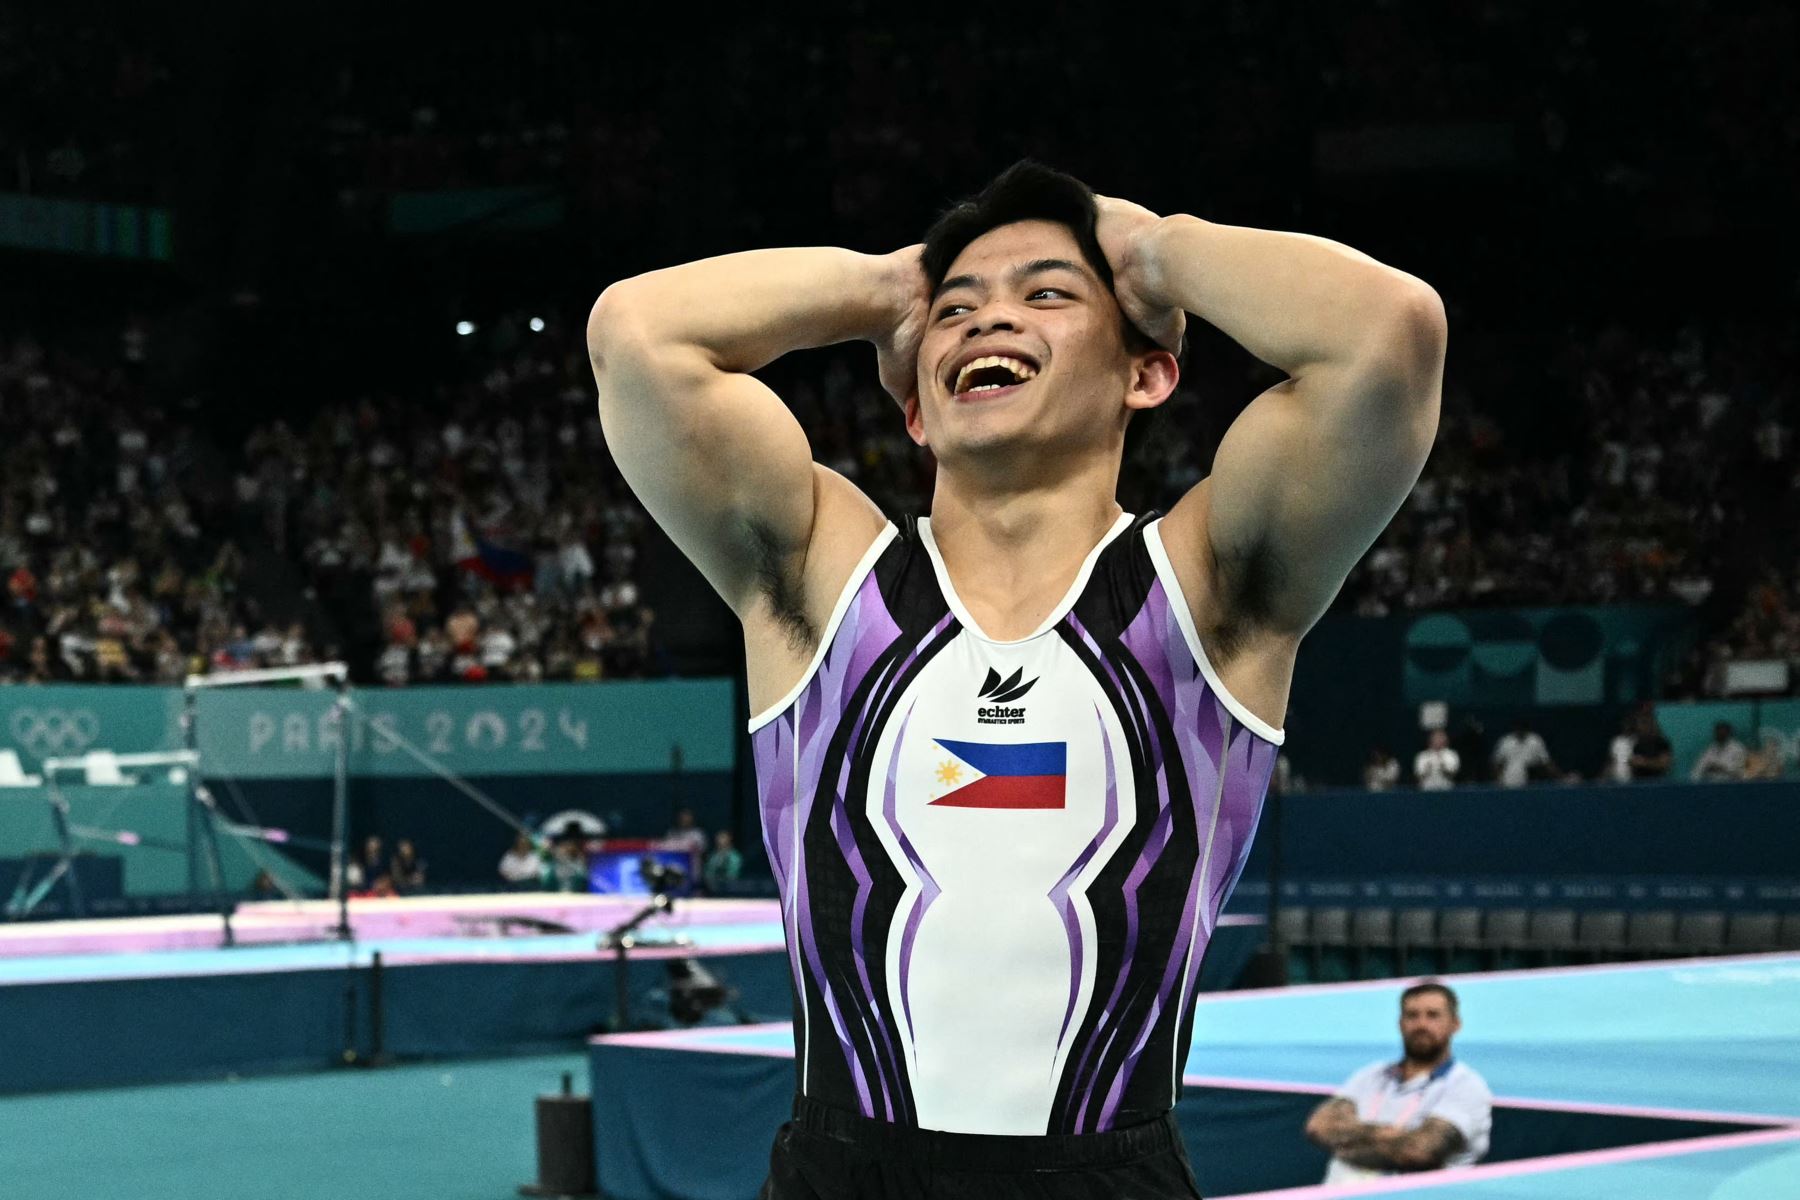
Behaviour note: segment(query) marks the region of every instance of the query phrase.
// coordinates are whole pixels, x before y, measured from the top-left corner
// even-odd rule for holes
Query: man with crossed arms
[[[1374,1062],[1352,1075],[1335,1097],[1318,1106],[1304,1128],[1309,1139],[1333,1153],[1325,1183],[1353,1182],[1393,1174],[1473,1164],[1487,1153],[1491,1128],[1492,1093],[1479,1074],[1453,1057],[1450,1040],[1461,1028],[1457,997],[1448,986],[1425,981],[1402,992],[1400,1025],[1404,1048],[1402,1060]]]

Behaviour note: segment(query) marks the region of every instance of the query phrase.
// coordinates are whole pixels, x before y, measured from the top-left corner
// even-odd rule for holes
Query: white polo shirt
[[[1355,1104],[1362,1122],[1414,1129],[1431,1117],[1446,1121],[1463,1133],[1464,1149],[1446,1161],[1445,1167],[1469,1166],[1487,1154],[1490,1139],[1492,1095],[1485,1081],[1471,1068],[1453,1058],[1431,1072],[1402,1082],[1397,1062],[1375,1062],[1357,1071],[1335,1094]],[[1349,1164],[1333,1157],[1324,1182],[1335,1183],[1372,1179],[1388,1174]]]

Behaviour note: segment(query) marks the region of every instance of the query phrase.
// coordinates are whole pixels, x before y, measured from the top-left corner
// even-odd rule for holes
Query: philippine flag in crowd
[[[504,587],[516,587],[530,584],[534,574],[534,564],[527,554],[492,543],[475,535],[462,509],[458,508],[452,512],[450,526],[453,561],[461,568]]]
[[[935,806],[993,809],[1063,809],[1066,796],[1066,742],[998,744],[932,739],[951,756],[937,767],[936,781],[953,789],[929,802]]]

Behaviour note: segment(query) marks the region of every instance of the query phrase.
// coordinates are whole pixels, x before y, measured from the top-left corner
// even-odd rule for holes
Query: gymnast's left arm
[[[1329,606],[1349,572],[1402,504],[1420,474],[1437,429],[1446,342],[1446,317],[1439,295],[1423,281],[1339,243],[1307,235],[1217,224],[1188,215],[1161,217],[1129,202],[1100,197],[1097,235],[1115,273],[1115,290],[1124,312],[1147,332],[1169,328],[1171,311],[1184,311],[1204,319],[1289,377],[1254,399],[1226,432],[1210,473],[1171,509],[1160,532],[1190,598],[1211,597],[1208,625],[1225,632],[1265,632],[1297,640]]]

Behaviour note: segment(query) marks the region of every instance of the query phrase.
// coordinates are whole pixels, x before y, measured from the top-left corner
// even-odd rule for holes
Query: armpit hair
[[[1208,642],[1214,647],[1214,667],[1222,667],[1239,653],[1253,635],[1273,624],[1274,601],[1286,579],[1286,568],[1266,540],[1213,551],[1213,578],[1219,590],[1221,620],[1209,632]]]
[[[809,653],[817,647],[820,633],[805,612],[800,579],[791,567],[789,558],[770,527],[759,521],[750,521],[746,529],[753,551],[754,570],[758,589],[769,602],[771,613],[796,652]]]

